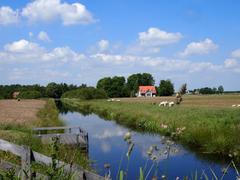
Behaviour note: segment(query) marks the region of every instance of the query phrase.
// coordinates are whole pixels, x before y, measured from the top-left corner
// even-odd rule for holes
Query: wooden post
[[[30,148],[25,146],[23,146],[23,152],[21,158],[21,164],[22,176],[22,180],[29,179],[31,179],[32,174],[31,173],[31,166],[32,156],[32,152]]]
[[[81,135],[77,134],[76,135],[76,143],[79,147],[80,143],[79,142],[79,136]]]
[[[89,142],[88,137],[88,133],[86,133],[86,148],[88,149],[86,149],[88,153],[89,144],[88,140]]]

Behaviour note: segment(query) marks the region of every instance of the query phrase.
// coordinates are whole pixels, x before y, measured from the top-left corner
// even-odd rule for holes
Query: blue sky
[[[77,84],[86,83],[90,85],[95,85],[98,79],[107,76],[121,75],[126,77],[132,73],[147,72],[153,74],[157,85],[161,79],[171,79],[174,83],[177,90],[181,84],[187,82],[189,89],[207,86],[212,87],[222,85],[228,90],[240,90],[239,80],[240,70],[240,43],[239,39],[240,29],[240,1],[234,0],[209,1],[205,0],[171,0],[167,1],[145,0],[117,0],[113,1],[105,0],[98,1],[88,0],[35,0],[31,1],[25,0],[18,1],[14,0],[0,0],[0,84],[10,84],[14,83],[27,84],[39,83],[44,85],[52,81]]]

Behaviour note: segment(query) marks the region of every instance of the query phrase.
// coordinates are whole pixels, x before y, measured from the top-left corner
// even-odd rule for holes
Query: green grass
[[[135,129],[150,132],[159,133],[165,135],[171,136],[176,140],[191,147],[195,148],[199,151],[206,153],[210,153],[222,155],[232,155],[236,158],[240,158],[240,140],[239,136],[240,128],[240,110],[236,108],[216,107],[188,107],[176,106],[171,108],[165,107],[157,107],[159,106],[145,103],[110,102],[103,100],[80,101],[75,99],[63,99],[64,103],[76,108],[83,110],[96,113],[104,118],[114,120],[119,123]],[[177,128],[183,128],[187,128],[179,134]]]

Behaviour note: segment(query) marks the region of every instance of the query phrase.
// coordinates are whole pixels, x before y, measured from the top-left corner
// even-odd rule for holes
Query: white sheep
[[[236,107],[238,105],[233,104],[235,105],[232,105],[232,107]]]
[[[163,101],[161,102],[160,102],[159,106],[167,106],[168,104],[168,102],[167,101]]]
[[[170,107],[174,106],[174,102],[169,102],[169,107]]]
[[[240,107],[240,104],[238,104],[237,107]]]

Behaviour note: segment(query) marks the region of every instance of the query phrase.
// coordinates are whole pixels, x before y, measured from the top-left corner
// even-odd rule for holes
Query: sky
[[[184,83],[188,84],[189,89],[204,87],[217,87],[222,84],[226,90],[240,90],[240,35],[240,0],[221,0],[217,1],[197,0],[118,0],[111,1],[105,0],[23,0],[0,0],[0,84],[38,84],[45,85],[53,81],[58,83],[79,84],[85,83],[94,87],[99,79],[108,76],[123,76],[127,78],[130,74],[147,72],[153,74],[157,86],[161,79],[171,79],[177,89]]]

